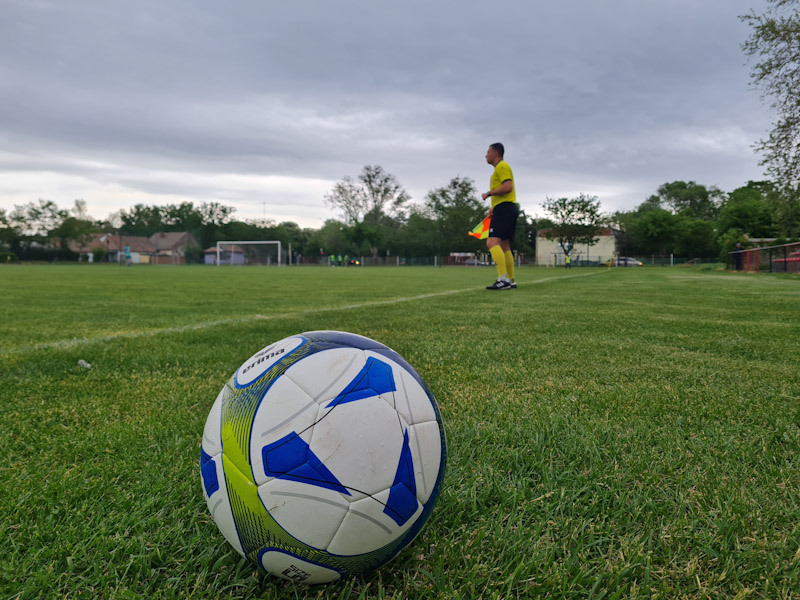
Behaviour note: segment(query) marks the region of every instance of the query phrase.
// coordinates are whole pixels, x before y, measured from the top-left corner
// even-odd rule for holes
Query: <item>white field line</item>
[[[322,307],[289,312],[278,313],[273,315],[251,315],[203,322],[175,327],[171,327],[126,333],[117,333],[103,336],[78,338],[48,342],[4,350],[0,350],[0,356],[6,356],[52,349],[67,349],[96,343],[122,339],[128,339],[145,337],[164,334],[181,333],[212,328],[217,326],[242,323],[250,321],[294,318],[321,313],[352,310],[362,308],[404,303],[480,290],[481,288],[472,287],[407,297],[403,297],[331,307]],[[550,277],[530,282],[518,283],[519,286],[535,285],[553,281],[596,275],[607,271],[596,271],[590,273]],[[504,293],[514,293],[508,290]]]

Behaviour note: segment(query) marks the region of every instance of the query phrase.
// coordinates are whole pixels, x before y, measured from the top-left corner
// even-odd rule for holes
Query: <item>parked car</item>
[[[615,266],[642,266],[642,262],[635,259],[631,257],[617,257],[615,261]]]

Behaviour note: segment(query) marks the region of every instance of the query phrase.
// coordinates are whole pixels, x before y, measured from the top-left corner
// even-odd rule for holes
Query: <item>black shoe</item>
[[[512,285],[510,281],[498,278],[492,285],[486,287],[487,290],[501,290],[512,289]]]
[[[517,284],[516,282],[512,280],[510,283],[510,289],[517,289]]]

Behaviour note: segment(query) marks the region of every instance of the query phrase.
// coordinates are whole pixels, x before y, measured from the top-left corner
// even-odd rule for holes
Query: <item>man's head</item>
[[[490,145],[488,150],[486,156],[487,163],[491,164],[494,166],[503,159],[504,155],[504,147],[502,143],[497,142]]]

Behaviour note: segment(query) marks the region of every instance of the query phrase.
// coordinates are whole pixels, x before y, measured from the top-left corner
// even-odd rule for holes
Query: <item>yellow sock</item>
[[[499,278],[507,274],[505,255],[501,247],[498,245],[491,248],[490,252],[495,264]]]
[[[510,250],[505,253],[505,259],[506,271],[509,279],[514,280],[515,272],[514,259],[513,254]]]

